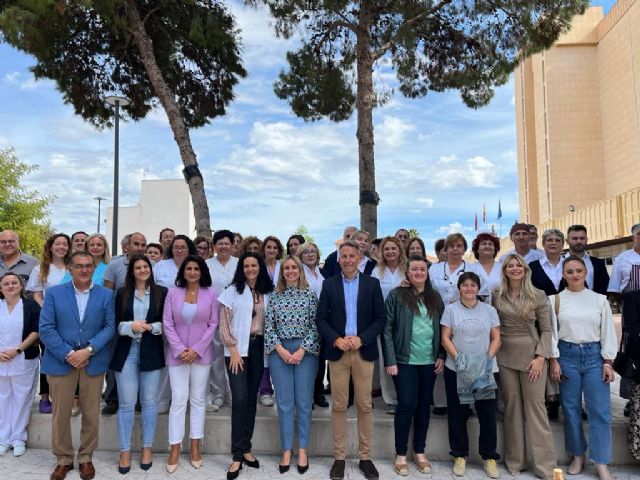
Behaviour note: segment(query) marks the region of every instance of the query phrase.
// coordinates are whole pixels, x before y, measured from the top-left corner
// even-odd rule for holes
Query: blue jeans
[[[602,380],[603,368],[603,360],[601,356],[599,342],[576,344],[559,340],[559,361],[562,373],[568,378],[560,384],[560,399],[565,417],[565,447],[568,452],[577,456],[583,455],[587,448],[582,426],[581,407],[581,400],[584,393],[585,406],[588,417],[589,447],[589,457],[591,461],[600,464],[607,464],[611,462],[611,419],[610,386]]]
[[[293,365],[285,363],[275,350],[269,356],[268,360],[275,393],[279,417],[280,439],[282,450],[292,450],[294,439],[294,413],[297,413],[298,435],[298,447],[304,449],[308,447],[310,430],[315,377],[318,369],[318,357],[307,352],[299,364]],[[296,351],[302,343],[301,339],[281,340],[282,347],[292,353]]]
[[[395,385],[398,402],[394,422],[396,455],[407,455],[407,447],[409,434],[412,423],[414,427],[413,445],[414,453],[424,453],[430,418],[430,404],[436,376],[434,371],[435,364],[423,365],[416,365],[397,363],[398,374],[392,377]]]
[[[118,424],[120,451],[129,451],[131,447],[131,440],[134,418],[134,411],[139,391],[142,410],[141,418],[142,434],[142,447],[152,447],[156,428],[157,412],[158,388],[161,370],[140,372],[139,367],[140,344],[133,340],[126,360],[121,372],[115,372],[119,404],[118,415]]]

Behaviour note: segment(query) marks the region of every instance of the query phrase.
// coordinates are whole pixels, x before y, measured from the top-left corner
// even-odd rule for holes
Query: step
[[[203,452],[210,454],[229,454],[231,446],[231,410],[226,405],[219,412],[206,414]],[[276,407],[266,407],[259,405],[253,439],[253,451],[257,454],[278,454],[280,450],[277,411]],[[374,458],[389,458],[395,454],[393,416],[384,413],[384,405],[380,399],[374,399],[374,432],[372,444]],[[316,407],[313,414],[309,452],[315,456],[333,456],[330,409]],[[446,417],[432,415],[427,438],[427,457],[435,461],[450,461]],[[614,415],[612,427],[613,449],[613,464],[618,465],[640,465],[629,453],[627,445],[627,420],[622,416],[620,408],[619,415]],[[32,414],[28,430],[28,448],[51,449],[51,415],[38,413],[36,409]],[[117,416],[100,416],[100,436],[98,449],[105,451],[119,451]],[[551,423],[559,464],[569,463],[569,458],[564,449],[564,436],[562,421]],[[155,441],[157,451],[168,445],[168,414],[160,414],[158,418]],[[349,433],[348,440],[349,455],[357,455],[357,436],[355,407],[350,407],[348,414]],[[479,426],[476,416],[468,420],[471,461],[480,461],[477,453]],[[140,450],[140,415],[136,414],[132,450]],[[74,446],[78,447],[81,417],[71,418]],[[503,434],[502,417],[498,414],[498,451],[502,452]],[[187,430],[185,446],[188,442],[188,418],[187,414]],[[587,422],[584,423],[586,435]]]

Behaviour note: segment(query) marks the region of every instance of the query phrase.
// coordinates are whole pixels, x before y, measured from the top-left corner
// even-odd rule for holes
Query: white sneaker
[[[218,412],[220,408],[219,406],[214,403],[208,402],[207,401],[206,407],[206,411],[211,413],[212,412]]]
[[[26,452],[26,447],[24,443],[20,443],[13,446],[13,454],[15,457],[19,457],[25,454]]]
[[[10,445],[6,444],[0,444],[0,456],[5,454],[11,447]]]
[[[261,395],[260,398],[260,403],[264,406],[273,406],[274,404],[273,396],[271,395]]]

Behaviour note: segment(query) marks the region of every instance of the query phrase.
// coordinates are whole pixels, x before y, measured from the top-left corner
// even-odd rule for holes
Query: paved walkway
[[[134,463],[129,474],[123,476],[118,473],[117,468],[119,456],[117,452],[97,452],[94,456],[94,463],[97,472],[96,479],[131,480],[165,480],[169,478],[177,480],[221,480],[226,478],[226,473],[230,460],[229,456],[213,455],[205,455],[203,469],[194,470],[188,463],[188,454],[182,454],[180,468],[170,478],[164,471],[166,455],[156,454],[154,466],[147,472],[143,471]],[[4,457],[0,457],[0,478],[4,480],[46,480],[55,466],[55,459],[49,451],[30,449],[22,458],[15,458],[9,451]],[[239,478],[243,480],[259,480],[278,479],[285,480],[293,478],[308,480],[328,480],[332,459],[327,457],[311,458],[311,468],[303,475],[299,475],[294,467],[288,474],[280,475],[277,468],[278,457],[260,455],[261,469],[243,468]],[[390,459],[379,459],[376,463],[381,480],[396,479],[444,480],[455,479],[451,472],[451,462],[434,462],[432,475],[423,475],[410,467],[410,477],[401,477],[395,474]],[[618,480],[640,480],[640,469],[636,467],[612,467],[612,472]],[[345,478],[349,480],[360,480],[364,478],[357,468],[357,461],[351,458],[348,462]],[[467,467],[467,480],[487,480],[480,465],[474,464]],[[588,466],[583,474],[570,477],[576,480],[597,480],[592,468]],[[524,473],[517,478],[532,480],[538,478],[529,473]],[[76,469],[66,477],[70,480],[80,479]],[[500,465],[503,480],[513,479]],[[134,460],[140,460],[134,455]]]

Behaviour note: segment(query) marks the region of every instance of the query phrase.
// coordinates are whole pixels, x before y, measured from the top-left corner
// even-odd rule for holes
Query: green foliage
[[[25,188],[21,183],[22,177],[38,169],[39,167],[22,163],[17,157],[13,149],[8,148],[0,150],[0,170],[2,174],[0,178],[0,231],[9,229],[17,232],[20,238],[21,248],[25,252],[36,255],[40,254],[46,239],[52,231],[48,218],[49,214],[48,208],[53,199],[52,197],[42,196],[36,191]]]
[[[72,104],[77,114],[98,127],[110,126],[113,111],[103,100],[109,94],[125,95],[133,102],[122,109],[131,119],[142,119],[159,103],[127,24],[126,0],[0,0],[0,39],[36,58],[37,62],[31,69],[36,78],[48,78],[54,80],[66,103]],[[203,126],[212,118],[225,113],[225,108],[233,98],[233,88],[246,73],[241,64],[238,33],[233,18],[222,3],[212,0],[135,0],[136,5],[153,44],[155,58],[165,80],[178,104],[187,128]]]
[[[383,59],[392,66],[398,79],[400,93],[409,98],[423,97],[430,91],[459,90],[463,101],[469,107],[476,108],[486,105],[493,96],[495,87],[504,84],[522,58],[550,47],[560,34],[568,28],[574,15],[584,12],[589,0],[500,0],[486,1],[464,0],[403,0],[378,2],[372,0],[350,1],[326,0],[262,0],[269,8],[275,20],[276,34],[286,37],[299,33],[303,43],[299,51],[288,53],[289,71],[281,73],[274,89],[279,97],[288,99],[295,114],[305,119],[329,118],[335,121],[344,120],[354,107],[355,97],[352,91],[354,68],[359,56],[364,52],[376,61]],[[326,74],[319,74],[318,69],[327,69]],[[376,92],[365,92],[373,98]]]
[[[302,235],[305,239],[307,242],[311,242],[315,243],[315,241],[313,237],[309,232],[306,226],[304,225],[299,225],[294,232],[294,234]]]
[[[420,238],[420,234],[418,230],[414,228],[410,228],[409,230],[408,228],[409,237],[412,238]]]

